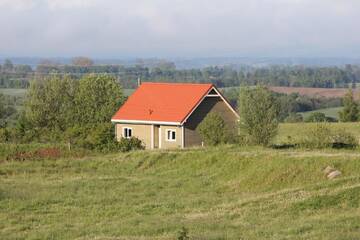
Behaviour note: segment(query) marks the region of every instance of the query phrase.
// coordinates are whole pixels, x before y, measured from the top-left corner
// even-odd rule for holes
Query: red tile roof
[[[140,86],[128,99],[120,108],[112,118],[112,120],[152,121],[167,122],[174,122],[181,123],[191,112],[208,92],[214,87],[213,84],[201,84],[179,83],[148,83],[142,83]]]

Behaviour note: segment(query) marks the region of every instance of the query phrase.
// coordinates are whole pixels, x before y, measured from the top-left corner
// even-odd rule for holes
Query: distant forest
[[[116,77],[123,88],[136,88],[138,77],[143,81],[153,81],[160,82],[164,81],[175,82],[200,82],[198,83],[210,82],[221,88],[234,86],[263,84],[273,86],[307,87],[338,88],[355,87],[360,81],[360,65],[347,65],[343,67],[295,66],[290,66],[280,65],[263,67],[245,66],[234,68],[231,66],[213,66],[200,69],[177,69],[174,63],[166,61],[162,61],[153,66],[149,66],[141,63],[133,66],[113,65],[109,64],[103,65],[94,65],[91,59],[83,58],[78,58],[68,65],[61,65],[54,63],[45,61],[34,68],[28,65],[14,65],[10,60],[6,60],[0,67],[0,88],[28,88],[30,80],[42,78],[52,75],[69,75],[75,78],[80,78],[84,75],[91,73],[99,74],[103,73],[112,75]]]

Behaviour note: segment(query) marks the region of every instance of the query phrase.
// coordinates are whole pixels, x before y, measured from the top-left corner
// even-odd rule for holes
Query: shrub
[[[229,133],[226,127],[225,121],[223,119],[220,115],[216,113],[210,112],[203,120],[198,126],[196,130],[197,130],[202,139],[202,140],[206,145],[213,146],[220,144],[225,143],[229,140]]]
[[[302,147],[309,148],[313,148],[317,149],[331,147],[332,145],[332,137],[331,130],[328,126],[328,125],[323,123],[319,123],[314,126],[313,126],[308,130],[307,131],[306,137],[305,138],[301,140],[300,145]]]
[[[110,123],[104,123],[100,124],[91,124],[77,125],[73,127],[67,129],[64,137],[69,146],[74,146],[94,150],[105,152],[116,151],[117,149],[117,143],[115,140],[113,125]]]
[[[343,101],[344,108],[339,113],[340,120],[343,122],[355,122],[359,120],[359,105],[355,100],[353,96],[353,92],[352,89],[349,89],[348,93],[344,96]]]
[[[178,236],[177,239],[180,240],[189,240],[190,238],[188,235],[188,229],[184,227],[182,227],[182,229],[178,232]]]
[[[305,120],[305,122],[327,122],[327,118],[325,114],[321,112],[314,112],[310,114]]]
[[[344,130],[333,130],[329,128],[328,124],[324,123],[319,123],[309,129],[306,135],[307,136],[300,141],[299,146],[302,147],[314,149],[331,148],[353,148],[358,145],[357,140],[354,135]]]
[[[121,138],[119,142],[117,144],[117,149],[121,151],[122,152],[126,152],[134,150],[141,150],[145,148],[142,142],[142,141],[135,137],[130,137],[132,138]]]
[[[336,130],[338,131],[334,131],[332,135],[333,145],[332,147],[335,148],[355,148],[358,144],[358,142],[355,136],[352,134],[343,130]]]
[[[4,143],[9,141],[10,139],[10,133],[8,129],[6,128],[0,128],[0,143]]]

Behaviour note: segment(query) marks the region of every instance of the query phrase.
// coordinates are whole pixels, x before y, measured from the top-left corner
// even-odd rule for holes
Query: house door
[[[159,148],[159,133],[160,125],[154,125],[153,128],[154,126],[153,133],[153,139],[154,147],[155,149]]]

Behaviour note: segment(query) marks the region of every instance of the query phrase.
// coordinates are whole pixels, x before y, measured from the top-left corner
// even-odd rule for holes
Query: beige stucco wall
[[[151,147],[151,133],[152,125],[131,124],[116,124],[116,136],[117,140],[120,140],[123,135],[123,128],[126,127],[132,128],[132,136],[136,137],[142,141],[145,145],[146,149],[150,149]]]
[[[161,133],[160,141],[161,141],[160,145],[160,149],[165,149],[182,148],[182,127],[180,126],[173,126],[161,125],[160,128],[160,135]],[[166,133],[167,135],[167,130],[175,130],[176,132],[176,141],[167,141],[167,138]]]
[[[182,127],[178,126],[161,125],[160,127],[154,126],[154,135],[153,133],[154,141],[154,148],[167,149],[182,148]],[[152,131],[153,125],[137,124],[125,124],[116,124],[116,137],[119,141],[123,135],[123,128],[128,127],[132,129],[132,136],[139,138],[145,145],[146,149],[151,149],[151,141]],[[167,130],[176,130],[176,141],[167,141]]]

